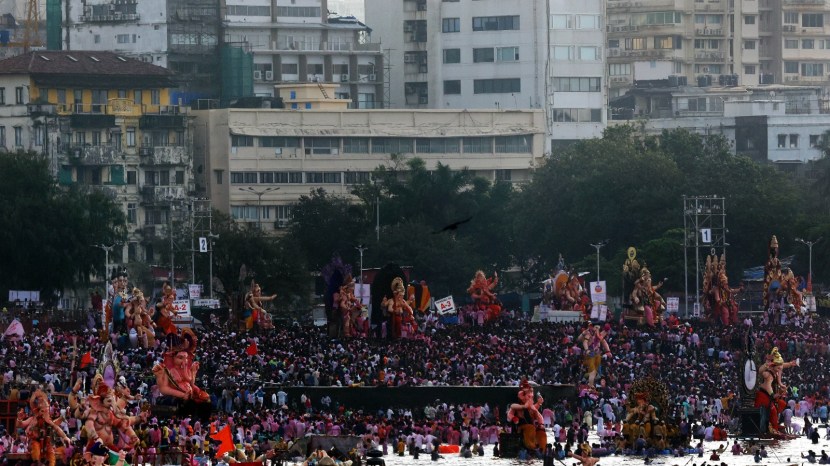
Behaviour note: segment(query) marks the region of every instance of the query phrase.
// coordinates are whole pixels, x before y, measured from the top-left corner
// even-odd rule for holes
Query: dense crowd
[[[455,325],[435,325],[408,339],[330,339],[322,328],[295,325],[263,331],[242,332],[214,318],[197,332],[200,342],[196,355],[201,363],[198,385],[209,392],[214,410],[213,428],[230,423],[244,458],[254,458],[265,450],[266,442],[293,441],[310,433],[359,435],[364,438],[362,450],[379,448],[397,451],[402,439],[406,449],[430,450],[435,441],[459,445],[472,444],[478,449],[495,444],[500,431],[511,427],[503,417],[506,406],[449,405],[439,402],[414,410],[399,405],[375,412],[364,412],[360,406],[339,406],[326,400],[288,399],[284,391],[269,386],[440,386],[516,386],[524,376],[537,384],[574,384],[580,387],[578,404],[546,402],[544,416],[555,441],[569,446],[583,444],[589,430],[597,430],[612,447],[625,417],[629,388],[634,381],[650,376],[663,381],[668,389],[671,412],[662,414],[681,422],[686,437],[714,438],[717,429],[728,428],[733,408],[741,402],[729,388],[737,387],[746,329],[754,329],[758,354],[767,354],[775,345],[787,360],[800,358],[802,364],[786,371],[790,402],[787,416],[799,415],[826,422],[829,391],[824,375],[830,361],[830,320],[818,317],[803,319],[759,318],[726,328],[693,321],[685,324],[673,318],[654,328],[627,326],[620,322],[602,324],[610,350],[603,358],[595,388],[585,386],[581,344],[577,341],[583,324],[531,322],[523,316],[507,312],[494,322],[466,319]],[[33,388],[41,387],[50,394],[55,416],[60,415],[66,432],[82,446],[81,422],[67,413],[65,399],[71,379],[90,380],[96,368],[95,361],[81,368],[81,354],[99,355],[102,347],[95,330],[75,333],[36,329],[15,342],[4,342],[0,354],[3,398],[25,400]],[[142,441],[142,454],[156,455],[172,444],[199,457],[214,446],[205,439],[212,426],[190,419],[149,419],[135,428]],[[120,370],[132,392],[152,401],[160,396],[150,368],[163,357],[164,342],[152,348],[118,348]],[[25,441],[9,432],[0,432],[0,453],[26,449]],[[77,447],[61,448],[65,460],[71,457]],[[137,412],[141,401],[135,401],[130,408]],[[785,423],[794,433],[800,427]]]

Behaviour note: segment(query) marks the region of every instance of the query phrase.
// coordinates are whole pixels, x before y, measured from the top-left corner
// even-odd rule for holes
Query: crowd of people
[[[709,440],[734,427],[733,410],[742,401],[729,388],[738,386],[740,360],[746,329],[756,332],[757,354],[767,354],[776,346],[785,359],[801,359],[801,365],[787,370],[788,406],[780,416],[789,433],[811,435],[815,430],[793,424],[792,416],[806,417],[814,425],[827,421],[830,389],[823,375],[830,362],[830,320],[816,316],[786,319],[779,316],[748,319],[729,327],[671,318],[654,327],[627,326],[622,322],[599,323],[609,350],[603,353],[593,387],[587,384],[580,338],[584,324],[535,322],[518,313],[505,311],[495,319],[462,318],[459,324],[443,325],[435,321],[415,338],[329,338],[324,329],[295,325],[249,332],[217,317],[196,332],[201,343],[194,352],[200,364],[196,384],[208,394],[214,415],[210,420],[147,415],[134,426],[140,444],[133,455],[162,455],[172,445],[196,458],[208,458],[216,445],[208,437],[226,424],[232,426],[234,442],[240,446],[227,460],[248,460],[288,449],[291,443],[310,434],[358,435],[363,439],[358,451],[342,452],[342,460],[357,460],[369,450],[414,451],[432,454],[437,443],[455,444],[477,452],[497,444],[499,432],[512,430],[506,406],[435,403],[425,407],[393,406],[376,412],[303,396],[292,400],[280,387],[336,386],[518,386],[524,376],[534,385],[573,384],[579,388],[576,402],[550,400],[541,409],[555,455],[590,455],[587,434],[595,430],[603,441],[598,447],[604,450],[633,450],[632,445],[619,444],[624,422],[632,405],[630,390],[633,382],[648,377],[662,380],[670,394],[668,411],[660,414],[662,421],[675,421],[685,442],[661,448],[689,448],[697,438]],[[89,390],[103,346],[95,329],[73,332],[37,328],[15,341],[5,341],[0,350],[1,398],[26,401],[38,387],[48,395],[51,413],[72,441],[59,446],[58,463],[67,464],[87,443],[83,420],[74,416],[66,403],[76,380],[81,392]],[[135,397],[126,408],[136,415],[163,396],[151,370],[163,357],[167,343],[159,339],[148,349],[117,345],[116,357],[124,384]],[[31,449],[24,434],[0,431],[0,456]],[[93,360],[82,362],[82,355],[91,355]]]

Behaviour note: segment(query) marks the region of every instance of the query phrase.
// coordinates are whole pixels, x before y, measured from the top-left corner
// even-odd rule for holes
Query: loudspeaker
[[[760,408],[740,408],[738,411],[738,415],[740,420],[741,432],[741,436],[757,436],[761,434],[766,433],[766,429],[762,429],[761,424],[761,419]]]

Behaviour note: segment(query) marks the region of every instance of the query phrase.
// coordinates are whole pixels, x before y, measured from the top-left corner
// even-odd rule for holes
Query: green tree
[[[100,191],[77,186],[61,190],[49,172],[47,163],[40,155],[28,152],[0,153],[0,223],[0,276],[4,277],[0,292],[5,294],[8,289],[40,290],[43,301],[50,302],[57,298],[55,291],[88,285],[88,278],[93,271],[100,271],[103,261],[102,252],[91,245],[96,244],[110,244],[121,241],[125,236],[125,219],[120,207]]]

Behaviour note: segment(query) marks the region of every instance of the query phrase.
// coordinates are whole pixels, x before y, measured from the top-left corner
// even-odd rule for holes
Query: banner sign
[[[593,303],[603,303],[607,301],[607,294],[606,281],[601,281],[597,282],[590,282],[591,299]]]
[[[190,318],[191,314],[190,300],[175,300],[173,303],[174,310],[177,312],[177,318]]]
[[[435,301],[436,310],[439,315],[453,314],[456,313],[456,309],[452,295],[442,299],[440,299]]]
[[[679,311],[679,297],[668,297],[666,300],[666,305],[667,303],[666,310],[670,313],[678,313]]]
[[[195,308],[205,308],[218,309],[220,306],[220,301],[217,299],[196,299],[192,301],[192,306]]]
[[[19,300],[22,303],[31,302],[40,302],[40,291],[13,290],[9,290],[9,302],[14,302]]]
[[[361,302],[363,306],[369,306],[371,302],[371,284],[355,284],[355,295]]]
[[[197,284],[189,284],[188,286],[190,298],[192,300],[197,300],[201,298],[202,286],[203,285]]]

